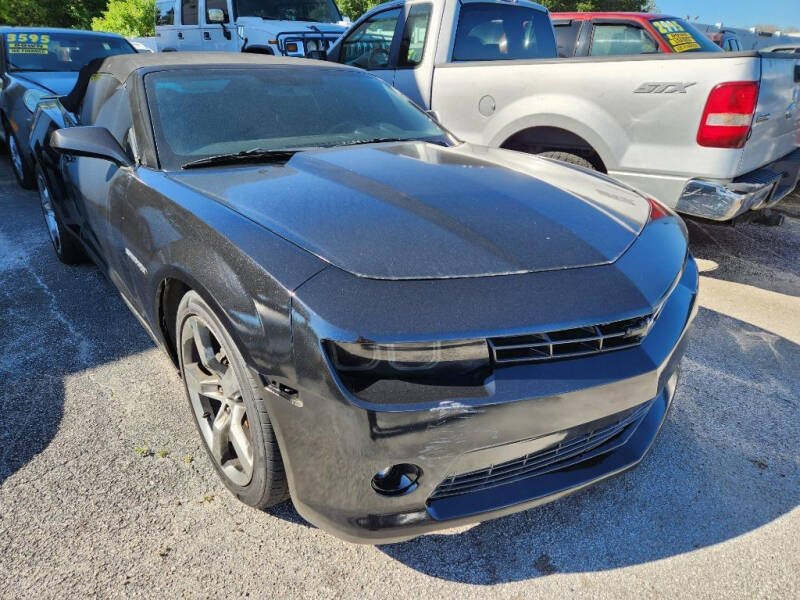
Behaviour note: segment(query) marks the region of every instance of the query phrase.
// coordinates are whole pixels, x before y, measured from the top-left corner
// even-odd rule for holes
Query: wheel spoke
[[[223,463],[223,459],[228,450],[229,437],[231,420],[227,408],[224,404],[220,408],[211,426],[211,442],[210,446],[211,452],[221,466]]]
[[[242,422],[245,416],[245,409],[243,404],[237,403],[232,406],[229,433],[229,439],[236,453],[243,471],[247,474],[252,473],[253,461],[253,456],[252,445],[247,433],[243,430]]]
[[[226,369],[219,361],[213,349],[211,332],[196,317],[191,320],[192,331],[195,344],[201,363],[207,370],[221,378],[223,377]]]

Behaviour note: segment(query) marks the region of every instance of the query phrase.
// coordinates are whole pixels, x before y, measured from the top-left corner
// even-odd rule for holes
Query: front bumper
[[[694,216],[721,221],[730,220],[750,210],[758,210],[771,207],[793,191],[796,187],[800,178],[800,149],[785,157],[748,174],[738,177],[728,184],[701,180],[692,180],[685,187],[676,206],[676,211]]]
[[[485,387],[485,397],[468,396],[410,410],[360,404],[344,390],[321,385],[319,380],[300,386],[296,396],[287,398],[275,393],[264,394],[281,448],[294,504],[304,519],[348,541],[377,544],[401,541],[428,532],[501,516],[543,504],[629,469],[642,460],[660,429],[675,390],[678,368],[687,343],[686,334],[696,312],[697,267],[690,257],[679,283],[644,342],[638,347],[579,359],[520,365],[497,370]],[[457,476],[513,461],[527,455],[546,452],[586,434],[612,425],[638,410],[643,412],[634,425],[613,439],[607,449],[588,460],[559,463],[532,476],[502,480],[499,484],[456,495],[437,494],[443,483]],[[407,494],[389,497],[376,493],[370,484],[375,473],[394,464],[416,464],[422,472],[417,489]]]

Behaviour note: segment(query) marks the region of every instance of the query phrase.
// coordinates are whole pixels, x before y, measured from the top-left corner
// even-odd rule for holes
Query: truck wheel
[[[12,169],[19,184],[23,189],[29,189],[33,188],[34,182],[34,178],[30,168],[26,165],[23,157],[21,148],[15,135],[8,127],[5,132]]]
[[[231,336],[202,297],[194,291],[188,291],[178,306],[176,324],[176,338],[180,369],[187,394],[192,415],[213,465],[228,489],[243,503],[262,509],[278,504],[289,497],[287,480],[277,439],[260,392]]]
[[[587,160],[577,155],[565,152],[551,151],[547,152],[543,152],[536,155],[549,158],[570,164],[578,166],[591,170],[596,170],[592,164]]]

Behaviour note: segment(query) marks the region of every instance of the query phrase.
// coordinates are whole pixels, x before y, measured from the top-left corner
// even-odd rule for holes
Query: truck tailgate
[[[751,135],[746,144],[737,174],[747,173],[785,156],[800,146],[800,59],[763,54],[761,58],[761,81],[758,102]]]

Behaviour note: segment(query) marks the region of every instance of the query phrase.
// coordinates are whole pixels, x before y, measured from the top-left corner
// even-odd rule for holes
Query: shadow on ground
[[[64,381],[67,376],[153,347],[153,343],[128,311],[117,292],[94,266],[67,267],[58,262],[46,235],[36,196],[14,190],[14,221],[0,224],[0,330],[3,334],[4,350],[0,356],[0,405],[0,484],[48,446],[58,429],[63,415]],[[2,198],[7,209],[12,201]]]

